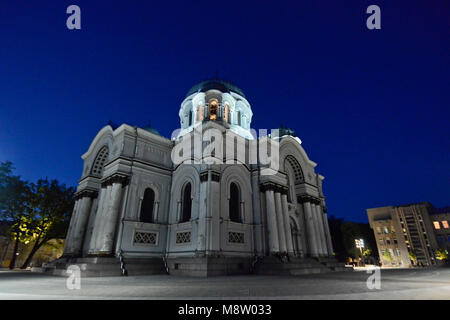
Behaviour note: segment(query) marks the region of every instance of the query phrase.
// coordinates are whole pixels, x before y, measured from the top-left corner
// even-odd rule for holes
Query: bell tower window
[[[229,116],[230,108],[228,103],[226,103],[224,109],[224,118],[225,122],[229,123],[229,118],[230,118]]]
[[[219,104],[217,99],[211,99],[209,103],[210,115],[210,120],[211,120],[215,121],[217,118],[217,116]]]

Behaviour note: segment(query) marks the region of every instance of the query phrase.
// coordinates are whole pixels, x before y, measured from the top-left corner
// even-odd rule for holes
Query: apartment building
[[[435,209],[430,202],[417,203],[397,206],[390,206],[367,209],[369,223],[373,231],[377,242],[377,246],[383,266],[396,267],[429,266],[435,265],[440,262],[436,259],[436,250],[439,248],[448,248],[450,244],[450,231],[449,227],[450,219],[450,213],[443,213],[444,209]]]

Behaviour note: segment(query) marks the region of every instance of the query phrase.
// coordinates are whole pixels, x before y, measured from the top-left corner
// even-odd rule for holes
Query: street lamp
[[[365,265],[363,255],[362,249],[364,248],[364,240],[362,239],[355,239],[355,241],[356,247],[360,249],[361,255],[361,259],[363,260],[363,264]]]

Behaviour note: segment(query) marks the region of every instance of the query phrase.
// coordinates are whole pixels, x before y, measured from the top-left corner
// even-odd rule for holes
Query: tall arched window
[[[192,124],[193,116],[193,111],[190,111],[188,117],[189,115],[188,122],[189,126],[193,125]]]
[[[191,218],[191,209],[192,205],[191,190],[191,184],[187,183],[184,188],[182,194],[183,198],[182,207],[182,214],[180,223],[181,222],[185,222],[190,220]]]
[[[104,165],[108,157],[109,151],[108,147],[104,145],[97,154],[91,170],[91,174],[97,176],[101,177],[101,176],[103,172]]]
[[[152,223],[154,222],[154,218],[153,216],[155,195],[154,191],[150,188],[147,188],[144,193],[144,197],[141,206],[140,217],[140,221],[143,222]]]
[[[236,222],[241,222],[240,197],[240,192],[239,188],[235,183],[231,183],[230,188],[229,210],[229,217],[231,221]]]
[[[225,121],[225,122],[230,123],[229,118],[229,116],[230,108],[228,103],[225,103],[224,111],[224,115],[223,117]]]

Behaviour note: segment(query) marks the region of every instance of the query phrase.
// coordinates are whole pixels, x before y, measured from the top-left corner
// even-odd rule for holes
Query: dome
[[[160,133],[156,129],[152,127],[150,123],[147,124],[147,125],[142,128],[142,129],[152,133],[156,135],[160,135]]]
[[[188,96],[197,92],[204,92],[209,90],[214,89],[218,90],[222,92],[233,92],[238,94],[245,98],[245,96],[241,89],[232,83],[231,82],[219,79],[208,79],[197,84],[191,88],[188,92],[186,96]]]

